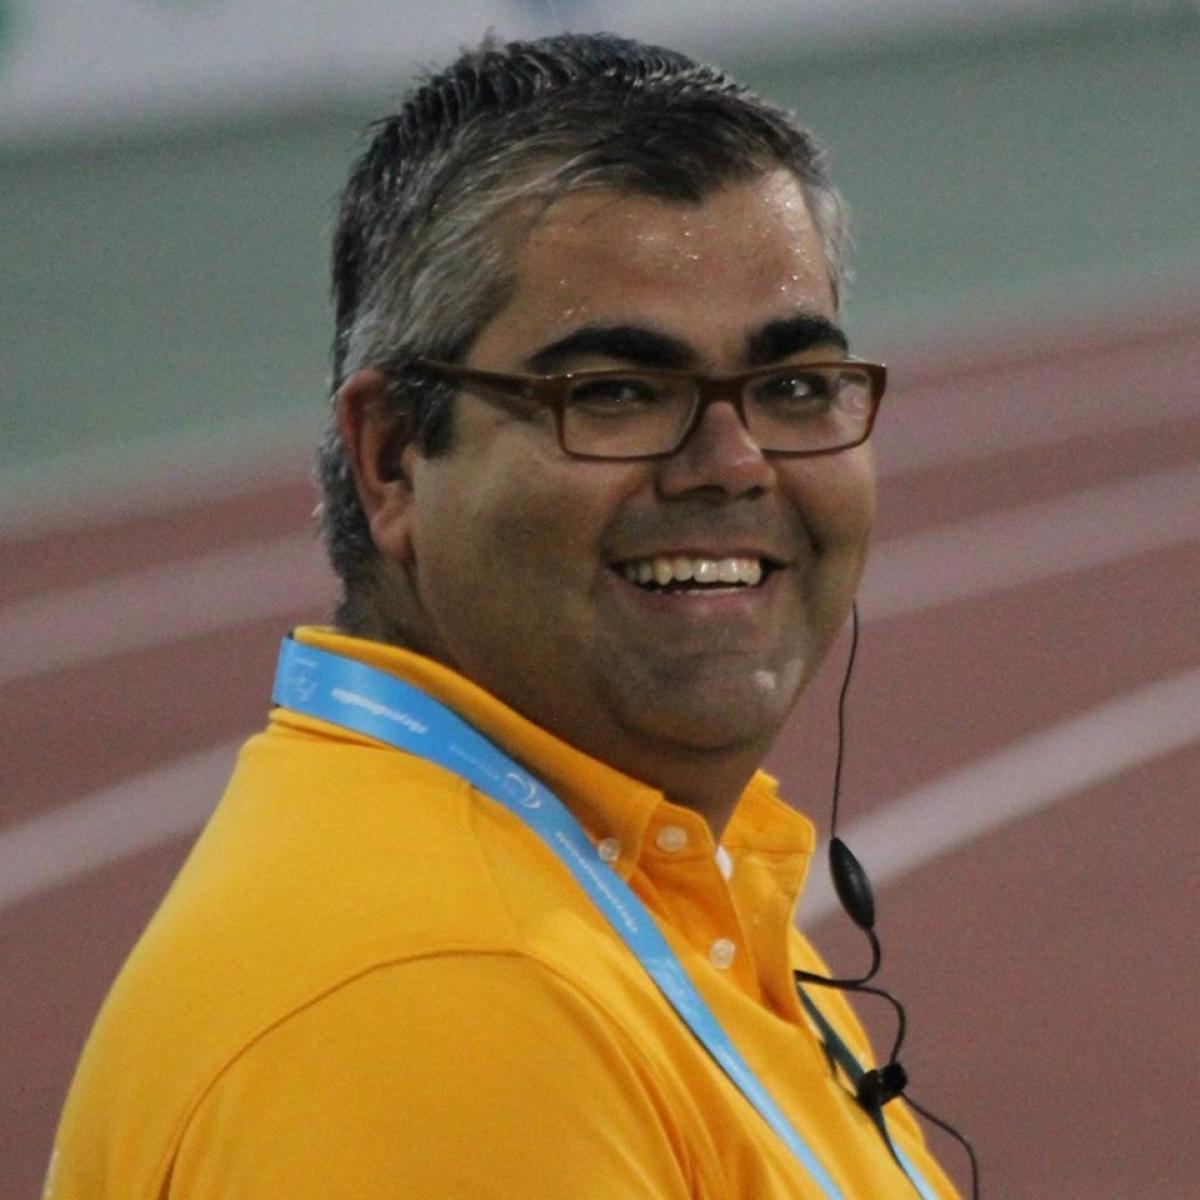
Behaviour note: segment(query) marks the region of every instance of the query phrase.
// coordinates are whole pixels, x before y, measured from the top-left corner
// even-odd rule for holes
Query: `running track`
[[[909,1006],[907,1061],[915,1097],[969,1131],[981,1154],[987,1200],[1196,1200],[1200,1153],[1191,1094],[1200,1071],[1200,872],[1200,553],[1200,314],[1179,313],[1030,341],[987,358],[900,363],[878,432],[883,522],[861,602],[865,634],[851,700],[842,832],[875,876],[885,950],[884,980]],[[0,696],[4,746],[0,768],[0,1200],[35,1197],[72,1064],[105,989],[215,800],[239,739],[262,723],[276,639],[291,621],[328,619],[332,587],[305,522],[312,503],[304,465],[265,466],[257,480],[219,491],[158,491],[118,516],[82,507],[78,520],[31,525],[0,538]],[[770,762],[797,803],[826,819],[836,669],[828,671],[793,722]],[[817,880],[804,904],[805,918],[837,965],[852,971],[864,957]],[[882,1048],[892,1027],[863,1006]],[[960,1153],[951,1147],[943,1157],[962,1180]]]

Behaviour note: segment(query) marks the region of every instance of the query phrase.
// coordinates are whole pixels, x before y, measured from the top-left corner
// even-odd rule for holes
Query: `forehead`
[[[480,335],[472,358],[480,364],[507,365],[588,324],[633,324],[655,329],[687,341],[702,359],[735,358],[751,330],[800,313],[834,316],[834,301],[824,252],[799,183],[789,171],[781,170],[717,189],[698,204],[679,204],[643,195],[606,189],[574,191],[517,227],[512,260],[513,286],[507,305]]]

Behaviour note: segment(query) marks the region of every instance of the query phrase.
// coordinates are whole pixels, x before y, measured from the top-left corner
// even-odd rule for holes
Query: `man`
[[[868,1059],[863,1035],[839,991],[795,984],[794,970],[824,970],[791,921],[814,838],[811,824],[780,802],[758,764],[846,619],[863,567],[875,499],[867,436],[883,384],[883,369],[850,361],[836,317],[845,233],[842,207],[813,145],[787,116],[682,55],[613,38],[564,36],[532,44],[487,45],[416,89],[399,114],[380,123],[346,190],[335,242],[335,418],[321,456],[326,537],[344,587],[336,631],[304,628],[286,646],[270,728],[246,745],[224,800],[116,985],[89,1044],[64,1115],[46,1194],[58,1200],[308,1197],[868,1198],[953,1194],[900,1100],[881,1118],[857,1103],[830,1039]]]

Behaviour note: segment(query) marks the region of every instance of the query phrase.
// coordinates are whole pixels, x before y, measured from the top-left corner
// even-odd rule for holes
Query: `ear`
[[[334,402],[337,425],[355,479],[358,495],[376,545],[382,555],[393,562],[403,561],[409,554],[411,542],[412,496],[410,465],[415,449],[410,440],[410,427],[405,415],[396,413],[389,403],[387,378],[376,369],[363,369],[349,376],[339,389]]]

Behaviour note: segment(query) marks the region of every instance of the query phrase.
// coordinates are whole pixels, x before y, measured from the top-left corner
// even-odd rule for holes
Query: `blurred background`
[[[1182,0],[656,0],[442,0],[437,6],[388,0],[0,0],[0,1009],[0,1198],[36,1196],[68,1078],[97,1004],[216,798],[239,739],[262,723],[275,642],[291,621],[329,619],[333,590],[310,529],[309,457],[326,415],[327,245],[338,190],[367,122],[391,108],[419,68],[443,63],[490,28],[503,38],[603,28],[671,45],[718,64],[801,115],[825,146],[856,219],[855,277],[845,313],[856,353],[891,364],[893,384],[878,431],[883,507],[878,551],[862,595],[866,636],[853,701],[845,812],[880,886],[889,981],[909,1002],[912,1093],[968,1130],[981,1149],[987,1195],[1009,1200],[1194,1198],[1200,1154],[1179,1089],[1197,1070],[1200,643],[1196,615],[1200,502],[1200,5]],[[826,819],[834,681],[824,680],[771,759],[795,802]],[[861,957],[816,877],[803,916],[834,960],[851,968]],[[872,1025],[883,1048],[892,1035],[884,1015]]]
[[[834,0],[626,3],[574,0],[416,5],[378,0],[322,5],[283,0],[0,0],[0,300],[4,341],[0,378],[8,434],[0,445],[0,513],[62,502],[62,481],[127,479],[127,470],[177,466],[182,444],[192,454],[254,461],[284,438],[306,444],[320,423],[327,347],[326,244],[334,201],[359,131],[398,96],[417,65],[439,63],[490,28],[511,37],[601,27],[661,40],[726,66],[763,93],[796,109],[824,142],[857,218],[859,279],[847,313],[862,346],[883,357],[1007,321],[1077,319],[1198,278],[1198,6],[1176,0],[1111,3],[1062,0]]]

